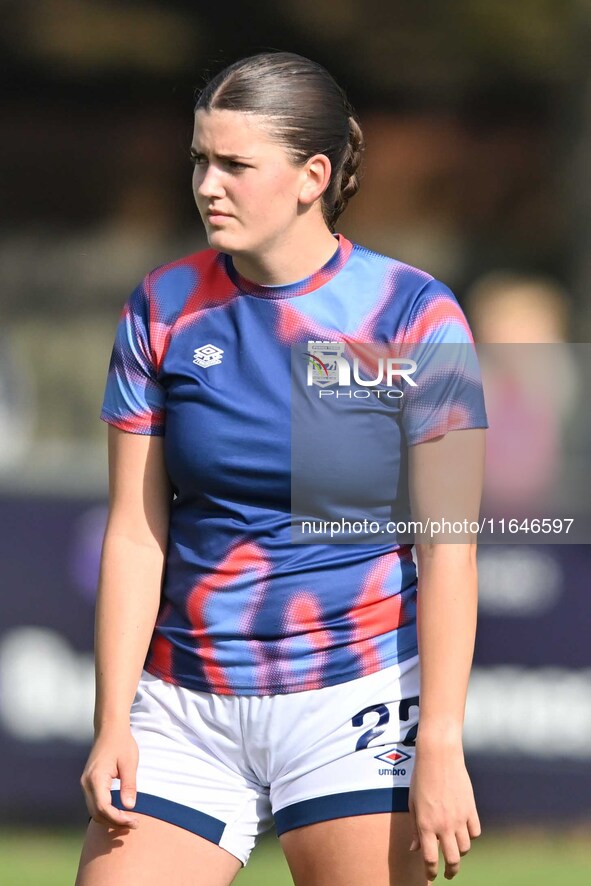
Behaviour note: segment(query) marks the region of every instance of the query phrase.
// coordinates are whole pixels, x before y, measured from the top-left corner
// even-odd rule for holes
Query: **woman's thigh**
[[[409,813],[390,813],[362,815],[325,821],[288,831],[279,838],[296,886],[359,886],[370,883],[374,886],[426,886],[427,882],[421,853],[408,851],[412,839]]]
[[[160,886],[164,883],[173,883],[177,886],[229,886],[241,867],[240,861],[224,849],[189,831],[148,815],[134,813],[140,822],[137,829],[108,828],[93,821],[89,824],[82,852],[75,886],[131,886],[136,883],[145,886]]]

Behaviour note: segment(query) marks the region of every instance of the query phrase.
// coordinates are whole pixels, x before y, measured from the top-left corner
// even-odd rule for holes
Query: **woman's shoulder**
[[[144,281],[151,285],[167,277],[171,281],[180,281],[184,278],[198,273],[202,273],[219,266],[223,268],[223,254],[211,248],[208,248],[189,253],[156,266],[145,274]]]
[[[424,286],[432,281],[439,282],[442,286],[441,281],[436,281],[432,274],[396,256],[384,253],[365,245],[352,241],[352,256],[361,264],[374,267],[389,273],[411,285],[415,284],[419,287]]]
[[[221,304],[231,297],[234,289],[226,272],[225,254],[209,248],[190,253],[157,266],[147,273],[138,287],[141,299],[149,305],[151,315],[157,317],[160,322],[173,322],[179,314],[189,309],[193,312]]]
[[[399,258],[388,255],[354,242],[353,248],[356,264],[352,269],[360,285],[372,280],[379,295],[380,314],[385,328],[395,328],[397,337],[419,342],[435,341],[447,336],[455,341],[471,341],[471,335],[466,318],[454,293],[448,285],[429,272]]]
[[[166,305],[173,310],[189,298],[194,301],[198,294],[208,295],[208,299],[217,302],[219,298],[226,297],[232,288],[226,269],[225,254],[213,249],[203,249],[177,258],[156,267],[147,273],[142,282],[142,288],[150,302]],[[200,307],[196,302],[192,307],[198,311]]]

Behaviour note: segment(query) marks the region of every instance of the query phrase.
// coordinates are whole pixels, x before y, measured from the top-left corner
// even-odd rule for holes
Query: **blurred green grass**
[[[454,880],[460,886],[567,886],[586,886],[591,883],[591,843],[588,832],[570,833],[562,831],[522,829],[518,832],[490,831],[474,843],[472,852],[463,859],[461,875]],[[0,829],[0,882],[5,886],[73,886],[84,833],[79,830],[32,830],[23,829]],[[290,886],[292,881],[276,840],[268,837],[257,847],[247,867],[237,876],[236,886]],[[440,872],[437,882],[446,882]]]

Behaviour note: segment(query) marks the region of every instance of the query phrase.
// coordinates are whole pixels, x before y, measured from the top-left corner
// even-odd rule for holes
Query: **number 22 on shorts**
[[[386,731],[384,727],[388,724],[390,717],[390,712],[386,704],[375,704],[367,707],[358,712],[352,719],[352,727],[364,726],[365,719],[377,714],[378,720],[357,739],[355,751],[367,749],[371,742],[376,740]],[[411,708],[419,706],[419,695],[400,700],[398,704],[398,717],[401,723],[409,720]],[[415,747],[418,724],[414,724],[406,733],[400,744],[409,747]]]

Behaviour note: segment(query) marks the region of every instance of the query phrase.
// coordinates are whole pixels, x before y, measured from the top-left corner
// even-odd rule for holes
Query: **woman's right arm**
[[[96,693],[94,725],[95,741],[81,780],[89,813],[95,821],[110,826],[137,826],[137,818],[114,807],[111,802],[110,788],[113,776],[121,779],[121,796],[126,806],[135,804],[135,779],[138,756],[137,746],[132,736],[129,721],[130,708],[137,688],[158,612],[167,542],[171,492],[164,462],[163,437],[128,433],[109,426],[109,477],[110,499],[109,516],[103,546],[95,622],[95,659]],[[125,802],[129,794],[133,802]]]

